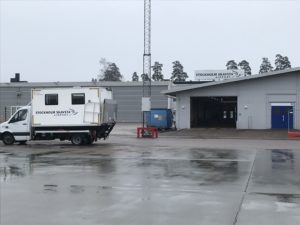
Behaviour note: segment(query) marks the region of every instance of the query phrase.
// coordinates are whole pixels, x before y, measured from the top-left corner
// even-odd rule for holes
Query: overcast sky
[[[99,59],[104,58],[111,62],[115,62],[126,80],[130,80],[133,72],[142,73],[143,45],[143,0],[104,1],[100,0],[89,1],[27,0],[18,1],[12,0],[8,1],[0,0],[0,82],[6,82],[18,72],[22,75],[20,79],[32,82],[55,81],[91,81],[99,72]],[[227,61],[233,59],[239,62],[244,59],[250,63],[253,75],[258,72],[262,57],[268,57],[274,67],[274,58],[277,53],[288,56],[293,67],[300,66],[300,1],[222,1],[152,0],[152,62],[157,61],[163,64],[163,73],[165,78],[169,78],[172,71],[172,62],[177,60],[181,62],[189,76],[188,80],[193,79],[195,70],[224,69]]]

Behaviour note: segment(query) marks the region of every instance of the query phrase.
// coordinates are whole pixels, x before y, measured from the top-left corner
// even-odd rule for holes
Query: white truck
[[[86,88],[78,87],[72,88],[58,88],[32,89],[31,94],[31,103],[27,106],[22,107],[12,115],[10,119],[0,125],[0,139],[5,145],[10,145],[16,142],[23,144],[30,140],[52,140],[56,139],[65,140],[69,140],[75,145],[90,144],[99,139],[106,139],[109,135],[115,124],[117,107],[116,103],[112,98],[112,92],[104,88],[94,87]]]

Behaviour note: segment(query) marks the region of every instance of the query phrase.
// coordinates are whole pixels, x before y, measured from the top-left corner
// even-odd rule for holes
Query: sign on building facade
[[[238,77],[244,77],[245,75],[244,70],[196,70],[195,73],[195,81],[218,81],[235,78]]]

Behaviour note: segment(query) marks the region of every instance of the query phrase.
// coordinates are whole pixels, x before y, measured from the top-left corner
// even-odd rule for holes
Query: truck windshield
[[[12,123],[25,120],[27,116],[27,109],[22,109],[24,110],[19,110],[11,119],[9,122],[10,123]]]

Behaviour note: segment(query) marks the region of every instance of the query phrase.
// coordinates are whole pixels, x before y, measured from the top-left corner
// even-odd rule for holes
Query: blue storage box
[[[146,115],[147,120],[146,123],[148,127],[156,127],[160,129],[168,129],[172,127],[173,119],[172,109],[156,108],[152,108],[151,111],[147,112],[147,117]]]

